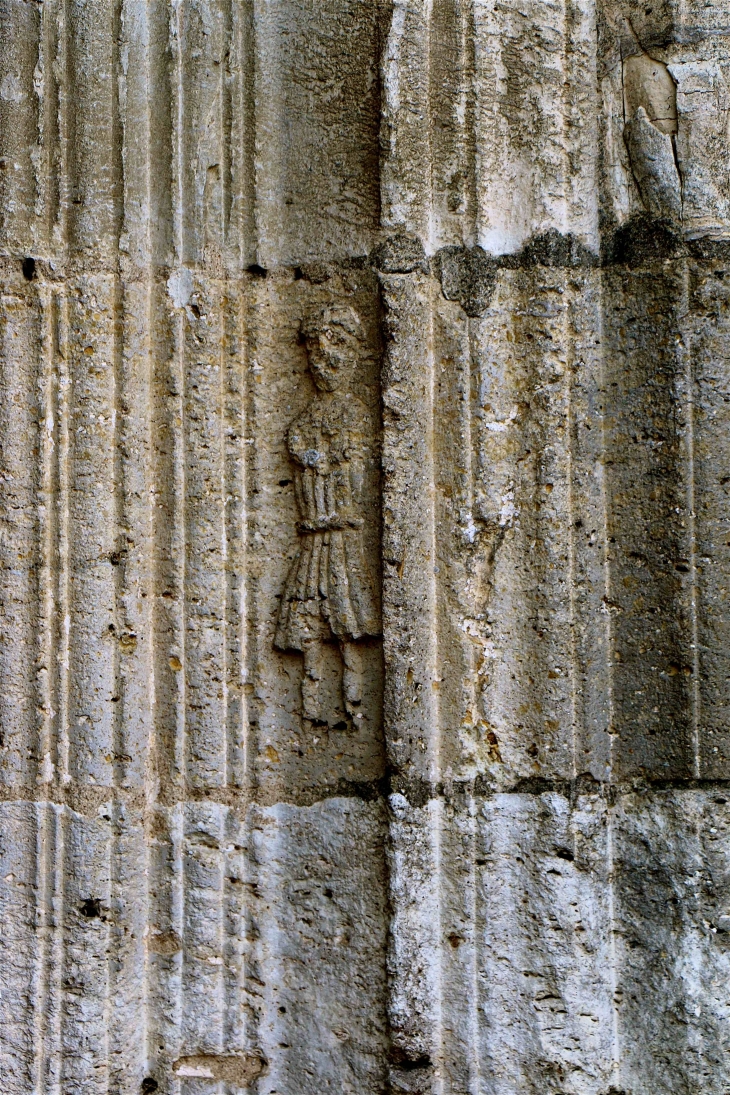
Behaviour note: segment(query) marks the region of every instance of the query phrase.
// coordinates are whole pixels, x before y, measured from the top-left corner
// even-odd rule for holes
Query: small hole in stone
[[[266,278],[267,274],[267,270],[258,264],[254,263],[247,268],[249,273],[255,277]]]
[[[158,1082],[151,1077],[145,1077],[142,1082],[140,1088],[142,1095],[152,1095],[152,1093],[158,1091],[159,1087]]]
[[[80,914],[87,918],[101,918],[101,899],[97,898],[88,898],[80,905]]]
[[[35,277],[36,269],[36,263],[34,258],[30,257],[23,258],[22,266],[22,270],[24,278],[29,281]]]
[[[282,1006],[280,1006],[279,1009],[278,1009],[281,1014],[286,1014],[286,1007]]]
[[[200,309],[198,305],[194,303],[190,305],[190,309],[193,314],[196,318],[201,318],[201,313]]]

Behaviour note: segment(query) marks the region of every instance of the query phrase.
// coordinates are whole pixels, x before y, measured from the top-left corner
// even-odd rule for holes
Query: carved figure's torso
[[[300,650],[310,641],[336,638],[349,641],[381,634],[371,577],[364,560],[362,529],[364,525],[362,492],[365,468],[370,458],[375,423],[366,405],[344,390],[330,394],[318,394],[302,415],[289,427],[288,449],[294,465],[296,495],[300,518],[301,546],[289,572],[279,614],[275,645],[282,650]]]
[[[301,519],[299,528],[303,531],[322,531],[352,527],[362,527],[363,519],[360,512],[364,464],[368,457],[368,436],[371,416],[362,402],[346,394],[337,392],[328,400],[317,397],[301,417],[291,426],[288,437],[288,448],[295,465],[295,478],[297,498]]]

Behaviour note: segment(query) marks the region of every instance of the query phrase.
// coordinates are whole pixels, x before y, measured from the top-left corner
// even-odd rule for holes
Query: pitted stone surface
[[[0,0],[0,1087],[4,1095],[727,1095],[730,937],[730,137],[730,12],[725,1],[529,0],[499,5],[453,0]]]

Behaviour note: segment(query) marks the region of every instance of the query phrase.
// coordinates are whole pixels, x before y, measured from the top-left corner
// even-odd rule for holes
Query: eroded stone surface
[[[7,1095],[340,1095],[650,1095],[729,1090],[727,1033],[730,567],[728,14],[720,0],[646,5],[610,0],[491,6],[472,0],[44,0],[1,0],[0,22],[0,1076]]]

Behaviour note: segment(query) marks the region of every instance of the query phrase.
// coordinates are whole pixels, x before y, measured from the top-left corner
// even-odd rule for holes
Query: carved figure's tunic
[[[308,642],[337,639],[348,641],[380,636],[379,614],[363,551],[363,517],[360,511],[363,474],[368,455],[368,443],[372,435],[371,416],[363,403],[345,392],[337,392],[328,398],[319,394],[300,418],[292,424],[287,435],[288,449],[295,466],[295,487],[300,516],[300,548],[289,571],[279,611],[275,640],[277,649],[302,651]]]

